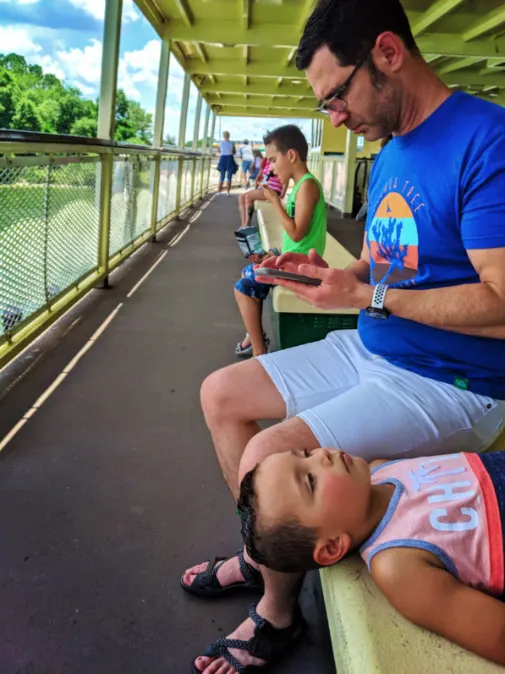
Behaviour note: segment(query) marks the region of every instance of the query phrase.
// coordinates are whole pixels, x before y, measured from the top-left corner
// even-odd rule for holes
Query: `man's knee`
[[[240,390],[237,390],[237,378],[233,373],[235,366],[228,366],[212,373],[203,381],[200,392],[201,406],[207,421],[233,415],[234,407],[233,403],[239,398]]]

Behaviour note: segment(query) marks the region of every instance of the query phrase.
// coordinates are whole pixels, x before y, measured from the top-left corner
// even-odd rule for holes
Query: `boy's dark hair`
[[[306,571],[320,567],[314,560],[313,555],[318,533],[315,529],[302,526],[299,522],[293,519],[268,525],[263,524],[257,510],[257,495],[255,491],[255,478],[260,464],[244,475],[240,488],[240,493],[237,504],[241,519],[241,531],[247,551],[254,561],[276,571],[290,573]]]
[[[265,146],[272,143],[276,145],[277,149],[280,153],[285,154],[291,149],[295,150],[299,154],[301,161],[306,161],[308,154],[308,143],[303,133],[299,127],[295,125],[289,124],[277,128],[272,131],[267,132],[263,139]]]
[[[327,46],[342,66],[355,65],[361,60],[365,59],[374,46],[376,39],[381,33],[389,31],[400,37],[409,51],[416,56],[420,56],[409,22],[400,0],[320,0],[317,6],[305,25],[304,32],[298,48],[296,65],[299,70],[304,70],[309,67],[316,52],[323,46]],[[373,65],[372,59],[368,57],[368,63]]]

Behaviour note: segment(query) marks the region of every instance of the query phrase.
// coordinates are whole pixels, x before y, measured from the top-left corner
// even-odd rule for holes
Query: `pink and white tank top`
[[[360,548],[361,555],[369,567],[373,556],[385,549],[396,547],[407,547],[423,549],[437,556],[448,570],[463,583],[495,595],[502,595],[504,588],[504,557],[500,514],[494,486],[478,455],[461,453],[430,458],[408,459],[384,464],[372,471],[372,484],[395,484],[395,490],[387,512],[374,533]]]

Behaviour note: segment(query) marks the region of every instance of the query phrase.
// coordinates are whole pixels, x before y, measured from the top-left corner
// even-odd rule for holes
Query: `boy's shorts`
[[[242,269],[243,278],[236,282],[235,287],[241,293],[249,297],[260,300],[265,300],[269,294],[271,286],[268,284],[257,282],[253,269],[256,264],[250,264]]]

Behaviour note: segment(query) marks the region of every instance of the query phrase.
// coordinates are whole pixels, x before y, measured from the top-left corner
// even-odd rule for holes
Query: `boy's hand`
[[[281,203],[280,197],[278,193],[274,190],[266,185],[263,185],[263,192],[267,200],[268,201],[273,204],[277,203]]]

